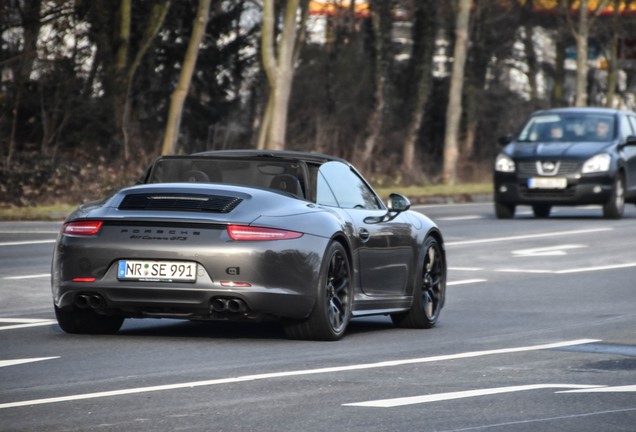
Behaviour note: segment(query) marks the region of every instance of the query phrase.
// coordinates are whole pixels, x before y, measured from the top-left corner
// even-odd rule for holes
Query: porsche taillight
[[[231,239],[238,241],[253,241],[276,240],[284,240],[300,238],[303,234],[298,232],[285,230],[268,228],[238,225],[230,225],[226,228]]]
[[[77,221],[75,222],[71,222],[64,225],[62,230],[63,234],[73,235],[80,236],[91,236],[96,234],[100,231],[103,221]]]

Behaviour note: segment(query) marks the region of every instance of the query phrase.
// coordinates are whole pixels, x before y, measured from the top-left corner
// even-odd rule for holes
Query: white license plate
[[[528,178],[528,189],[565,189],[567,186],[567,179],[563,177],[547,178],[540,177],[542,178]]]
[[[158,261],[136,260],[120,260],[118,266],[118,279],[123,280],[154,281],[159,281],[172,282],[176,281],[185,282],[196,282],[197,264],[193,262],[173,261]]]

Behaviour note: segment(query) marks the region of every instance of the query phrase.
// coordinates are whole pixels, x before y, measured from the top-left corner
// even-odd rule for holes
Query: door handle
[[[364,242],[365,242],[370,238],[370,234],[368,230],[364,228],[360,228],[358,232],[359,238]]]

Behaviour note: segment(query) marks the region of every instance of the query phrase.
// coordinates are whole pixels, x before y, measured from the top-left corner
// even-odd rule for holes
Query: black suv
[[[536,217],[548,217],[552,206],[599,204],[603,206],[603,215],[607,218],[622,218],[625,202],[636,203],[636,113],[629,111],[600,108],[561,108],[535,112],[527,120],[516,138],[510,135],[499,140],[505,146],[496,158],[494,170],[494,192],[495,210],[497,218],[513,218],[517,205],[530,205]]]

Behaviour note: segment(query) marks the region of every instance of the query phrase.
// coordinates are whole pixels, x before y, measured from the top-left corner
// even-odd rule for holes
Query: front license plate
[[[193,262],[173,261],[158,261],[136,260],[120,260],[118,266],[118,279],[123,280],[151,281],[180,282],[196,282],[197,264]]]
[[[528,189],[565,189],[567,186],[567,179],[563,177],[557,177],[553,178],[528,178]]]

